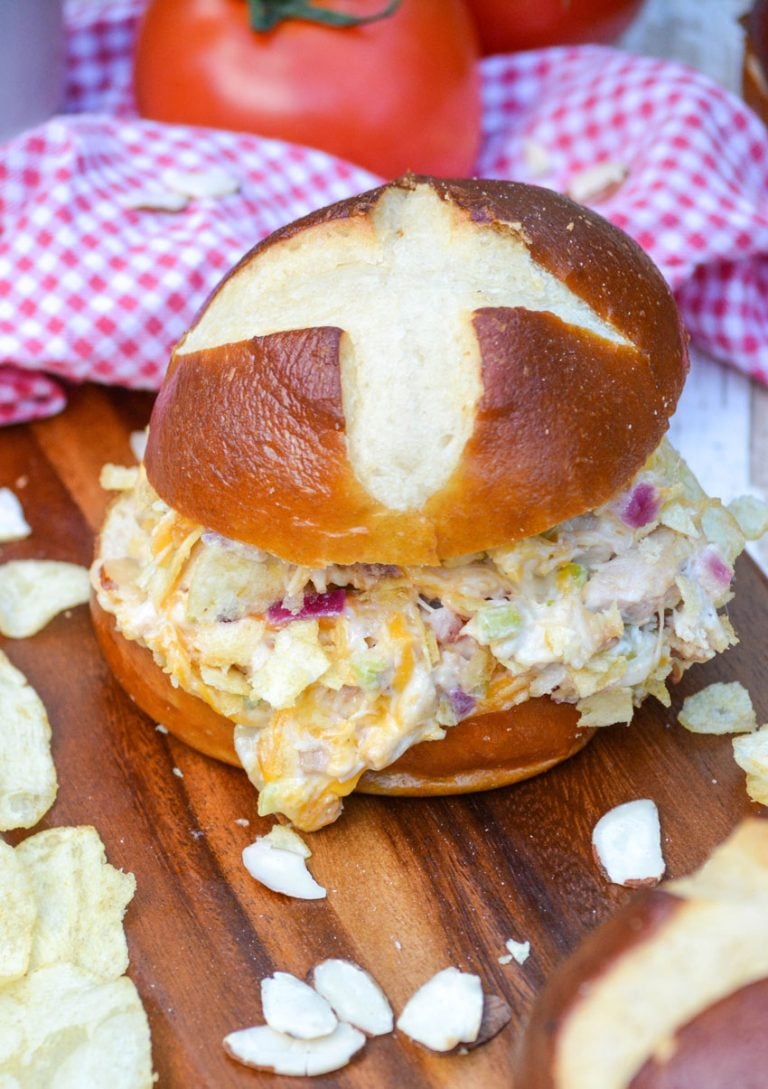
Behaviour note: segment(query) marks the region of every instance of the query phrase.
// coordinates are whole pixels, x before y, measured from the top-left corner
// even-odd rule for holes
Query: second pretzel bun
[[[410,176],[323,209],[279,230],[248,253],[218,287],[175,351],[153,414],[145,460],[149,482],[172,508],[219,533],[304,565],[367,563],[425,565],[511,543],[599,505],[619,490],[659,444],[682,388],[687,366],[686,344],[673,299],[659,271],[636,244],[600,216],[551,191],[508,182],[437,180]]]
[[[758,1089],[766,1085],[768,1046],[765,1025],[768,1014],[768,944],[764,938],[768,906],[768,820],[745,820],[695,874],[637,894],[588,937],[550,978],[536,1004],[519,1049],[515,1084],[530,1089]]]
[[[574,706],[539,697],[504,711],[490,711],[471,717],[450,730],[441,742],[424,742],[407,751],[399,760],[380,772],[367,771],[356,789],[366,793],[419,796],[452,794],[491,789],[537,775],[581,750],[595,731],[577,727],[578,713]],[[145,712],[185,743],[207,755],[236,766],[241,766],[233,748],[233,724],[197,697],[172,684],[168,676],[155,663],[149,650],[119,634],[112,616],[103,610],[93,597],[91,610],[95,631],[105,659],[121,685]]]

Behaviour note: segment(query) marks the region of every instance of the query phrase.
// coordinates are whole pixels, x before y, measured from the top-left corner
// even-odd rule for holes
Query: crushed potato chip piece
[[[25,975],[29,967],[37,910],[31,883],[22,862],[12,847],[0,839],[0,987]]]
[[[727,510],[736,520],[741,531],[747,540],[757,540],[768,532],[768,505],[762,500],[752,495],[744,495],[738,497],[727,505]]]
[[[295,621],[279,631],[275,637],[274,652],[260,669],[253,672],[251,680],[253,692],[277,709],[291,707],[304,689],[314,682],[328,669],[330,662],[319,642],[317,621]]]
[[[578,724],[581,727],[596,727],[631,721],[634,712],[631,688],[618,688],[600,691],[579,701],[576,708],[581,712]]]
[[[744,536],[734,515],[719,503],[712,503],[705,508],[701,516],[701,525],[705,535],[711,543],[715,545],[722,558],[731,566],[744,549]]]
[[[768,806],[768,723],[753,733],[734,738],[732,743],[735,761],[746,773],[746,789],[750,798],[761,805]]]
[[[748,692],[739,682],[726,683],[718,682],[709,685],[693,695],[686,698],[678,716],[679,723],[692,733],[717,735],[753,732],[757,725],[755,711]]]
[[[31,968],[35,969],[56,963],[67,962],[85,969],[101,980],[115,979],[127,969],[128,953],[121,920],[136,888],[133,875],[121,872],[107,862],[104,846],[96,830],[88,826],[49,829],[26,839],[17,847],[16,852],[31,880],[38,906],[38,920],[31,956]]]
[[[678,502],[665,504],[659,516],[660,523],[681,534],[695,539],[700,535],[689,509],[685,504]]]
[[[20,671],[15,668],[4,654],[0,651],[0,830],[33,827],[54,803],[58,785],[50,748],[51,730],[45,708],[37,694]]]
[[[72,563],[46,560],[17,560],[0,565],[0,634],[12,638],[23,638],[36,634],[57,614],[67,609],[87,602],[90,594],[89,574],[86,568]]]
[[[105,983],[71,964],[60,964],[38,970],[0,990],[0,1085],[18,1085],[22,1089],[150,1089],[153,1085],[149,1029],[146,1016],[133,983],[126,977]]]
[[[22,506],[16,494],[10,489],[3,486],[0,490],[0,543],[12,542],[26,538],[30,535],[31,529],[25,518]]]
[[[273,848],[289,851],[297,854],[306,859],[312,856],[312,852],[305,842],[293,829],[286,825],[275,824],[263,838],[269,842]]]
[[[764,806],[768,806],[768,778],[761,776],[747,774],[746,779],[746,787],[749,797],[754,801]]]
[[[138,467],[134,466],[128,467],[106,462],[102,467],[99,478],[99,483],[102,489],[109,491],[127,491],[135,487],[138,479]]]
[[[748,775],[768,781],[768,725],[763,725],[756,732],[740,737],[734,738],[732,743],[736,762]]]

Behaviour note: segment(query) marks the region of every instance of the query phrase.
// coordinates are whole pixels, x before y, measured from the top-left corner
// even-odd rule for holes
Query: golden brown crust
[[[574,754],[588,742],[595,731],[577,728],[578,713],[573,705],[555,703],[547,698],[536,698],[504,711],[489,712],[468,719],[448,730],[445,739],[435,742],[425,742],[410,749],[396,763],[380,772],[366,772],[357,789],[365,793],[404,795],[438,795],[474,792],[514,783],[541,773]]]
[[[369,793],[421,795],[459,793],[497,787],[532,776],[565,759],[585,745],[594,731],[577,729],[578,713],[569,705],[556,705],[546,697],[526,702],[506,712],[491,712],[465,721],[449,730],[445,740],[417,745],[382,773],[368,773],[359,789]],[[103,653],[117,680],[140,708],[185,743],[207,755],[240,767],[233,745],[233,723],[217,713],[197,697],[173,686],[168,676],[154,663],[150,651],[120,634],[112,617],[91,597],[91,611],[96,634]]]
[[[518,1051],[516,1069],[519,1084],[529,1089],[557,1089],[560,1084],[556,1071],[557,1047],[561,1030],[571,1011],[589,992],[590,985],[596,982],[629,950],[639,942],[649,941],[683,905],[684,901],[660,888],[638,892],[635,897],[587,937],[550,980],[537,1001]]]
[[[275,555],[312,566],[318,564],[317,543],[321,536],[335,563],[388,562],[388,550],[396,550],[400,563],[418,563],[425,552],[436,558],[433,527],[421,512],[398,513],[387,509],[366,493],[349,469],[344,438],[338,356],[341,330],[326,327],[262,337],[174,359],[153,411],[146,465],[151,482],[162,486],[161,496],[177,511],[233,539],[263,547]],[[169,442],[170,435],[184,435],[184,442]],[[200,405],[215,405],[213,413],[200,411]]]
[[[551,191],[505,182],[458,182],[407,178],[391,184],[406,189],[425,183],[474,221],[523,240],[536,260],[635,346],[621,348],[545,313],[513,308],[475,311],[485,392],[477,409],[474,432],[452,477],[420,510],[392,511],[370,496],[355,478],[347,456],[339,372],[340,330],[329,328],[282,332],[174,358],[153,414],[145,462],[150,482],[167,503],[188,517],[227,536],[254,544],[289,560],[310,565],[361,562],[427,564],[521,539],[605,501],[631,477],[661,440],[683,384],[687,363],[685,341],[673,300],[658,270],[632,241],[594,213]],[[366,216],[384,191],[380,189],[323,209],[277,232],[246,255],[231,275],[274,245],[310,227],[339,218]]]
[[[674,1036],[664,1056],[649,1060],[631,1081],[627,1089],[737,1089],[764,1089],[768,1067],[768,978],[741,988],[710,1006],[680,1029]]]
[[[642,426],[647,406],[654,406],[661,417],[663,406],[645,359],[629,348],[607,342],[585,330],[575,330],[550,313],[508,308],[478,310],[474,322],[481,348],[485,392],[478,407],[475,429],[459,467],[443,491],[424,508],[433,523],[440,526],[439,552],[445,556],[473,552],[478,533],[478,512],[482,512],[484,547],[497,547],[547,529],[610,498],[647,458],[657,444],[656,430]],[[538,361],[537,366],[507,367],[505,353]],[[551,449],[556,450],[557,466],[551,464]]]

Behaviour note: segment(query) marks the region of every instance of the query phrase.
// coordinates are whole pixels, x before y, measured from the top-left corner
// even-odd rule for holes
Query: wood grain
[[[449,963],[480,973],[485,989],[503,995],[514,1008],[513,1022],[495,1040],[466,1056],[437,1057],[397,1034],[371,1041],[346,1071],[316,1079],[316,1085],[357,1089],[460,1086],[464,1089],[510,1088],[513,1045],[533,997],[551,970],[582,936],[630,894],[604,883],[591,860],[590,830],[606,808],[634,797],[653,797],[660,807],[669,873],[676,876],[695,868],[752,806],[731,753],[730,739],[695,737],[674,725],[675,714],[649,702],[630,727],[605,728],[579,756],[537,780],[488,794],[441,799],[351,798],[339,823],[311,837],[313,874],[328,888],[328,901],[293,902],[259,887],[239,861],[241,849],[269,825],[256,817],[256,798],[242,773],[201,756],[155,730],[112,680],[100,658],[85,607],[59,617],[35,638],[1,644],[37,688],[50,712],[61,793],[42,826],[84,823],[98,827],[113,863],[137,874],[138,890],[127,917],[132,975],[149,1010],[160,1089],[243,1089],[289,1083],[239,1066],[225,1056],[220,1041],[227,1031],[260,1021],[259,980],[276,968],[303,975],[318,961],[333,954],[353,958],[374,974],[399,1010],[416,986]],[[129,461],[128,433],[146,422],[151,398],[86,387],[76,392],[66,413],[47,422],[0,431],[0,484],[16,486],[34,531],[30,540],[2,548],[1,558],[43,556],[87,563],[105,499],[95,483],[102,460]],[[738,679],[750,688],[761,721],[768,721],[768,583],[748,559],[737,567],[737,595],[730,611],[743,643],[717,661],[690,671],[673,701],[715,679]],[[531,940],[533,952],[524,966],[498,964],[507,937]]]

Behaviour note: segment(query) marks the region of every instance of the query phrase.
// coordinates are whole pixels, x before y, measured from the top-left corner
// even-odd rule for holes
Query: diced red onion
[[[297,620],[313,619],[321,617],[328,617],[340,615],[344,610],[346,599],[346,593],[344,589],[338,588],[326,593],[309,593],[304,596],[302,606],[297,612],[293,612],[283,606],[282,602],[277,602],[270,606],[266,613],[267,621],[274,625],[282,625]]]
[[[634,529],[638,529],[653,521],[657,518],[661,505],[661,498],[655,486],[649,482],[644,481],[638,483],[619,503],[619,513],[622,520],[626,525]]]
[[[454,711],[459,718],[464,718],[474,710],[477,700],[459,688],[454,688],[448,694],[451,705]]]
[[[723,591],[729,586],[734,574],[733,568],[724,560],[714,547],[706,547],[697,559],[700,580],[704,589],[714,595]]]

